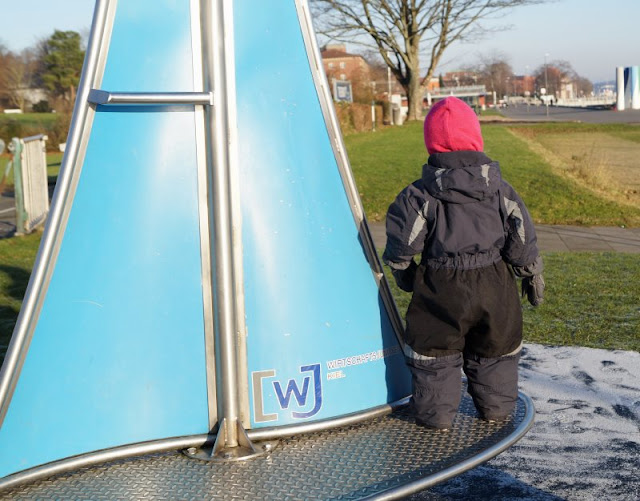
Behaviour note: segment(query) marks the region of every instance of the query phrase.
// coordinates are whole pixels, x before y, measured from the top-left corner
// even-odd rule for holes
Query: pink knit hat
[[[483,140],[479,122],[475,113],[466,103],[455,97],[448,97],[433,105],[424,122],[424,136],[425,144],[429,154],[456,151],[483,151]]]

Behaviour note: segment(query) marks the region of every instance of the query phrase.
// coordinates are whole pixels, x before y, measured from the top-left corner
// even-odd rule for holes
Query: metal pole
[[[376,131],[376,120],[375,105],[375,101],[376,81],[372,82],[373,92],[371,106],[372,127],[372,131]]]
[[[230,181],[230,172],[234,167],[230,151],[235,145],[229,138],[233,136],[231,116],[235,109],[235,70],[233,58],[233,25],[232,2],[228,0],[203,0],[203,46],[204,86],[205,92],[213,92],[213,107],[207,107],[205,116],[207,129],[207,159],[211,192],[214,251],[213,259],[216,323],[216,332],[218,351],[220,401],[222,406],[220,415],[224,420],[224,443],[226,447],[238,447],[238,426],[239,412],[237,358],[235,338],[236,322],[234,303],[234,276],[232,252],[232,233]]]
[[[547,58],[548,54],[546,52],[545,54],[545,62],[544,66],[545,70],[545,87],[546,91],[547,99],[545,99],[546,109],[546,116],[550,115],[549,114],[549,102],[548,98],[549,92],[548,86],[547,65]]]

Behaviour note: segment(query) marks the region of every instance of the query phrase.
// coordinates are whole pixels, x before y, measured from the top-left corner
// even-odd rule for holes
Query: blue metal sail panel
[[[160,107],[97,107],[82,169],[57,258],[35,330],[7,414],[0,430],[0,477],[66,457],[132,443],[208,432],[208,421],[199,222],[196,121],[193,105],[170,110]],[[102,88],[123,91],[141,90],[184,91],[193,90],[190,2],[147,0],[119,0]]]
[[[240,0],[235,5],[239,156],[240,161],[248,365],[252,427],[276,426],[345,415],[400,399],[410,393],[409,375],[361,242],[320,105],[294,1],[282,2],[255,2]]]
[[[107,60],[102,88],[111,91],[144,92],[185,92],[194,90],[191,21],[189,17],[190,1],[153,0],[118,0],[118,8],[115,19],[110,45],[110,56]]]

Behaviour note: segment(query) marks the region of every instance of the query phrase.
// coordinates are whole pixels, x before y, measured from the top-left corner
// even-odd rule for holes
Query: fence
[[[14,179],[16,210],[16,234],[30,233],[45,221],[49,210],[49,200],[46,149],[47,136],[42,134],[21,139],[13,138],[10,148],[13,154],[12,166],[14,173]]]

